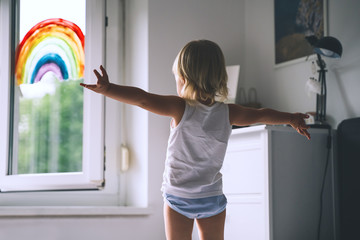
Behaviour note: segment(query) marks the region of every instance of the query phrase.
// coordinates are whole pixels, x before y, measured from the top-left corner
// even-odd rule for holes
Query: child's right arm
[[[173,117],[176,124],[181,120],[183,113],[185,109],[185,103],[183,99],[179,97],[175,96],[168,96],[153,94],[145,91],[139,88],[128,86],[123,86],[114,84],[109,82],[108,76],[106,71],[101,65],[100,67],[103,76],[95,69],[94,72],[98,80],[96,84],[87,84],[81,83],[80,85],[91,90],[116,100],[120,101],[124,103],[133,105],[138,106],[144,109],[160,115]]]
[[[292,126],[298,133],[305,136],[310,140],[310,135],[307,130],[310,127],[305,124],[304,119],[309,117],[308,115],[300,113],[292,113],[282,112],[267,108],[256,109],[252,108],[244,107],[240,105],[233,104],[229,104],[229,116],[231,125],[245,126],[257,123],[276,125],[283,124],[288,124]]]

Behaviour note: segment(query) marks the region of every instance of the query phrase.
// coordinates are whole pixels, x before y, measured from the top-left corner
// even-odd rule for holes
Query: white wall
[[[127,83],[140,86],[147,90],[163,94],[175,94],[175,83],[171,73],[172,63],[177,53],[184,44],[190,40],[205,38],[213,40],[218,43],[223,50],[228,65],[241,63],[240,87],[257,87],[258,97],[263,106],[286,111],[305,111],[314,110],[315,98],[308,98],[304,90],[305,82],[310,72],[310,63],[300,63],[281,68],[273,68],[274,50],[273,1],[259,0],[129,0],[127,8],[130,14],[127,18],[127,24],[137,24],[128,27],[126,58],[128,64],[126,68]],[[126,141],[136,156],[132,167],[143,174],[137,176],[133,174],[129,179],[129,188],[136,188],[139,181],[143,199],[138,199],[136,194],[129,195],[125,201],[131,204],[142,205],[147,202],[152,210],[151,215],[141,216],[78,217],[62,217],[0,218],[0,239],[18,240],[23,239],[84,239],[88,240],[137,239],[165,239],[162,216],[162,201],[160,189],[168,133],[169,119],[146,113],[136,108],[127,108],[128,113],[127,124]],[[359,19],[360,2],[356,0],[329,0],[329,18],[330,34],[337,37],[342,41],[344,48],[343,58],[329,66],[328,81],[328,113],[334,118],[331,122],[335,125],[343,119],[360,115],[359,99],[360,81],[360,49],[357,45],[360,33],[358,25]]]

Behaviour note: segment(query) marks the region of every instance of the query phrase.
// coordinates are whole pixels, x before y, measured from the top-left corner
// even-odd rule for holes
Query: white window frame
[[[103,187],[104,181],[104,96],[88,91],[84,91],[84,111],[83,134],[83,159],[82,172],[68,173],[24,174],[14,175],[8,175],[9,144],[10,124],[9,118],[10,98],[11,60],[11,35],[14,30],[10,29],[11,13],[11,4],[12,0],[0,0],[0,35],[1,39],[0,60],[2,67],[0,71],[0,79],[2,87],[0,89],[0,111],[3,117],[0,118],[0,186],[1,192],[26,191],[63,190],[86,189],[99,189]],[[87,0],[86,7],[86,16],[91,16],[86,19],[85,56],[85,78],[87,82],[94,82],[92,70],[100,65],[104,65],[105,55],[105,1],[99,0]]]

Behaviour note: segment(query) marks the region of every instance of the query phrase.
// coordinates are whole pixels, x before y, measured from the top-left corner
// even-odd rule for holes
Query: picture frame
[[[274,0],[274,16],[275,60],[274,58],[275,67],[280,67],[304,61],[309,57],[314,56],[312,48],[305,38],[305,36],[315,35],[318,39],[327,35],[327,0],[316,0],[312,1],[304,0]]]

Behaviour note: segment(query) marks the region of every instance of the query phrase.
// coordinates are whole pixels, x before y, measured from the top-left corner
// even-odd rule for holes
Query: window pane
[[[83,90],[79,85],[84,73],[84,45],[85,23],[85,0],[60,0],[56,1],[40,0],[20,0],[19,21],[19,44],[17,50],[13,99],[13,152],[13,156],[11,160],[12,174],[71,172],[82,172],[82,140],[83,118]]]

